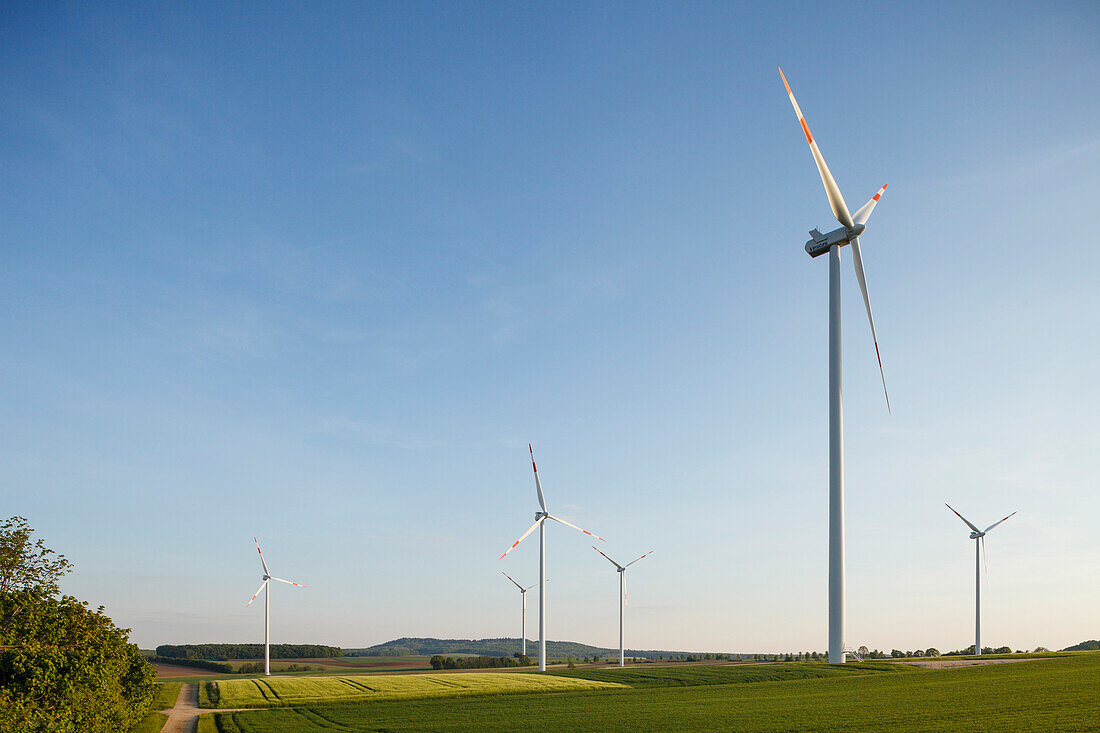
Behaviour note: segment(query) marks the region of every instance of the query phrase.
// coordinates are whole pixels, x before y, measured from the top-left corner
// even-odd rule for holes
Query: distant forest
[[[459,639],[415,638],[405,637],[366,648],[344,650],[347,656],[388,656],[435,655],[454,656],[459,655],[509,657],[521,651],[521,640],[517,638],[496,638],[475,640]],[[597,647],[575,642],[561,641],[547,641],[547,656],[554,658],[566,658],[571,656],[576,658],[618,656],[618,649]],[[650,659],[668,658],[673,656],[693,654],[692,652],[652,650],[625,650],[625,656]],[[537,640],[527,640],[527,655],[538,657]],[[752,654],[740,655],[751,658]]]
[[[210,644],[161,645],[156,648],[156,655],[163,658],[186,659],[193,660],[197,659],[223,661],[228,660],[250,660],[264,658],[264,644]],[[270,649],[270,657],[276,659],[325,658],[342,656],[342,648],[322,645],[298,644],[271,644]]]
[[[1100,640],[1088,640],[1072,646],[1069,646],[1061,651],[1100,651]]]

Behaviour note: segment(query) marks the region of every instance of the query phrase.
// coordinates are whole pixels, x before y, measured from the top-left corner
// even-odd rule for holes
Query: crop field
[[[852,671],[818,674],[820,665],[793,663],[766,667],[805,670],[760,682],[750,672],[764,673],[764,665],[610,670],[575,670],[562,674],[533,675],[537,679],[617,679],[630,686],[558,692],[550,699],[540,693],[317,704],[257,711],[215,714],[208,728],[223,733],[318,733],[336,731],[446,731],[527,729],[536,721],[541,731],[646,731],[689,730],[712,731],[944,731],[1094,731],[1100,729],[1100,711],[1094,692],[1100,688],[1100,652],[1021,662],[938,670],[891,664],[851,665]]]
[[[635,688],[646,687],[689,686],[777,681],[842,676],[880,672],[906,672],[912,670],[886,662],[851,663],[843,665],[830,665],[826,663],[810,662],[786,664],[665,667],[640,667],[562,670],[547,671],[551,675],[619,683]]]
[[[432,670],[427,656],[403,656],[399,657],[341,657],[285,659],[271,660],[271,670],[273,674],[302,676],[416,673]],[[263,664],[263,659],[245,660],[210,660],[229,665],[235,672],[228,673],[160,662],[154,663],[158,680],[170,680],[189,683],[220,679],[244,679],[263,676],[262,672],[242,674],[236,671],[246,664]],[[292,665],[311,667],[308,671],[287,671]]]
[[[613,682],[546,675],[471,672],[467,673],[404,675],[366,675],[331,677],[278,678],[238,680],[223,680],[208,684],[202,704],[222,708],[287,706],[332,701],[369,701],[474,695],[494,695],[567,691],[620,687]]]

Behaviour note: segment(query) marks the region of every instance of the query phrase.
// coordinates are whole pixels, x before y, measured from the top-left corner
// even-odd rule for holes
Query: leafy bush
[[[93,612],[85,604],[72,597],[53,598],[46,589],[40,588],[0,593],[0,646],[6,647],[0,651],[0,733],[113,733],[130,729],[147,714],[154,694],[154,672],[134,644],[128,644],[128,630],[116,627],[101,608]]]

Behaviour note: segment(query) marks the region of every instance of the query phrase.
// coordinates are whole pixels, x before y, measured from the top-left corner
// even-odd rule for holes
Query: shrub
[[[117,628],[101,609],[93,611],[72,596],[54,598],[43,588],[0,593],[0,645],[7,647],[0,651],[0,733],[112,733],[131,729],[147,714],[154,694],[154,671],[135,645],[128,643],[128,630]]]

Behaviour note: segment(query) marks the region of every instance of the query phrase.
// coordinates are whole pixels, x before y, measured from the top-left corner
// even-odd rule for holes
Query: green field
[[[168,717],[158,711],[171,708],[175,705],[182,683],[178,682],[166,682],[157,684],[149,713],[128,733],[159,733]]]
[[[158,683],[151,709],[155,711],[167,709],[174,707],[182,686],[182,682],[166,682]]]
[[[1094,731],[1100,729],[1100,707],[1095,700],[1100,684],[1100,653],[1086,653],[1049,659],[953,669],[933,670],[881,663],[834,667],[802,663],[767,665],[582,670],[533,676],[537,679],[562,678],[618,679],[632,687],[555,693],[551,700],[540,694],[493,695],[350,703],[325,703],[241,713],[218,713],[214,720],[219,733],[320,733],[324,731],[427,731],[514,730],[530,728],[536,720],[541,731],[643,731],[694,730],[705,731],[946,731]],[[782,675],[786,678],[758,682],[753,674]]]
[[[586,689],[610,689],[620,686],[613,682],[545,675],[506,673],[470,673],[400,675],[365,675],[334,677],[252,679],[246,680],[222,680],[207,684],[216,686],[216,693],[211,693],[211,687],[206,687],[206,695],[200,697],[202,704],[221,708],[294,706],[333,701],[348,702],[479,695],[493,695],[571,691]]]
[[[912,671],[917,668],[881,662],[835,665],[819,662],[781,663],[762,665],[743,665],[663,667],[650,667],[646,666],[619,668],[560,670],[548,671],[551,675],[600,681],[615,682],[635,688],[649,687],[690,686],[764,682],[842,676],[880,672],[903,673]]]

